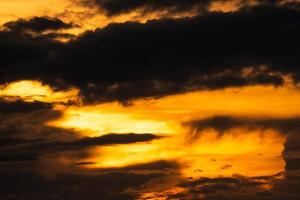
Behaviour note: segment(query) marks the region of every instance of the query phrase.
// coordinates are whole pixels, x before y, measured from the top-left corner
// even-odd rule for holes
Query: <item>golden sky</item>
[[[227,115],[232,116],[258,118],[266,117],[273,118],[291,118],[300,115],[300,91],[294,87],[252,86],[240,88],[230,88],[223,90],[201,91],[169,96],[157,99],[142,99],[134,101],[133,105],[125,107],[116,102],[92,105],[81,105],[76,87],[66,92],[54,91],[48,86],[36,81],[21,81],[2,86],[0,95],[7,98],[16,96],[27,101],[59,102],[76,101],[80,103],[69,106],[56,106],[64,115],[60,118],[47,123],[51,126],[75,130],[83,136],[95,137],[111,133],[150,133],[165,136],[162,139],[144,143],[101,147],[93,149],[90,153],[90,157],[81,161],[96,163],[85,167],[93,168],[124,167],[129,165],[145,163],[160,160],[175,160],[182,165],[182,175],[186,177],[192,176],[197,177],[200,171],[202,176],[231,175],[237,173],[253,176],[274,174],[284,169],[284,162],[281,156],[286,138],[284,134],[272,129],[260,130],[251,130],[240,128],[229,130],[221,138],[215,130],[207,130],[198,139],[191,143],[188,139],[191,130],[183,124],[194,119],[198,120],[213,116]]]
[[[85,31],[103,27],[110,23],[117,22],[135,21],[144,22],[153,19],[158,19],[165,16],[165,14],[160,12],[153,12],[145,14],[142,14],[138,11],[112,16],[106,16],[104,12],[94,7],[87,7],[79,3],[75,0],[4,0],[0,0],[0,24],[3,24],[7,22],[17,20],[21,18],[25,19],[29,19],[36,16],[44,16],[55,17],[65,21],[66,22],[72,22],[80,26],[69,30],[65,30],[61,32],[71,33],[76,35]],[[233,11],[239,8],[240,0],[226,2],[215,2],[211,4],[210,11],[219,11],[226,12]],[[183,12],[179,14],[175,13],[168,17],[178,18],[196,15],[196,12],[191,11],[187,12]]]
[[[218,199],[252,199],[251,194],[269,199],[279,199],[286,190],[287,197],[299,198],[300,140],[300,100],[299,41],[297,37],[300,15],[300,0],[267,1],[261,0],[164,1],[80,0],[0,0],[0,47],[4,50],[0,57],[0,188],[0,198],[49,199],[95,199],[101,196],[105,199],[171,200]],[[35,188],[41,183],[41,191]],[[131,197],[127,194],[134,194],[136,198]]]

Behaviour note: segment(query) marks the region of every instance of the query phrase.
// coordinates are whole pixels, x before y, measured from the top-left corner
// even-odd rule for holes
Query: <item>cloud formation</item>
[[[132,12],[138,10],[142,10],[142,12],[166,11],[170,13],[176,13],[185,12],[189,11],[193,9],[200,10],[206,10],[210,3],[210,1],[206,0],[192,0],[188,1],[180,0],[155,0],[151,1],[147,0],[128,0],[124,1],[116,0],[80,0],[78,1],[88,6],[98,6],[100,9],[105,11],[109,16]]]
[[[137,98],[157,97],[199,90],[211,90],[254,85],[271,85],[277,87],[283,86],[289,81],[294,86],[300,83],[300,7],[298,1],[250,0],[236,1],[238,9],[227,12],[212,12],[210,8],[212,3],[227,3],[223,0],[80,0],[82,4],[99,8],[109,18],[138,11],[145,15],[162,12],[164,17],[143,23],[134,22],[116,23],[76,36],[63,32],[78,25],[47,16],[22,19],[5,23],[0,31],[0,47],[3,51],[0,55],[0,83],[5,89],[9,82],[20,80],[36,80],[52,86],[48,96],[55,96],[56,91],[73,88],[78,88],[85,103],[120,101],[125,105],[130,105],[130,101]],[[285,162],[273,162],[279,165],[278,169],[285,171],[278,174],[255,177],[236,175],[220,177],[197,177],[205,167],[195,163],[197,172],[185,173],[189,169],[189,156],[193,161],[200,157],[194,149],[202,146],[188,148],[182,153],[176,139],[182,139],[180,134],[169,140],[153,133],[134,133],[120,134],[110,133],[95,137],[84,137],[76,129],[67,129],[49,126],[49,122],[63,117],[63,106],[70,106],[74,102],[54,100],[42,102],[33,100],[40,94],[28,95],[25,90],[25,97],[1,95],[0,100],[0,199],[56,199],[119,199],[125,200],[140,199],[197,199],[220,200],[231,199],[235,200],[256,199],[288,200],[299,199],[300,139],[300,118],[296,116],[287,118],[223,116],[216,116],[184,123],[192,130],[189,136],[194,140],[208,129],[214,129],[221,138],[233,129],[252,130],[276,130],[286,139],[282,156]],[[166,109],[159,110],[154,114],[162,112],[161,120],[181,115],[181,108],[171,105],[172,112]],[[216,165],[222,172],[236,166],[226,158]],[[196,13],[193,17],[180,17],[173,20],[172,15],[192,11]],[[194,116],[194,108],[189,105],[186,109],[190,109],[188,118]],[[263,159],[270,155],[257,155],[253,157]],[[208,158],[208,162],[218,163],[216,158]],[[119,115],[116,110],[116,115],[107,114],[108,118]],[[127,115],[116,120],[126,120]],[[70,39],[63,42],[56,38]]]
[[[33,37],[5,31],[1,32],[0,46],[7,49],[2,56],[1,75],[2,82],[24,79],[38,79],[57,87],[75,86],[81,89],[82,94],[86,101],[110,101],[117,100],[124,101],[141,97],[156,97],[183,92],[202,89],[220,89],[228,87],[262,84],[271,84],[277,86],[284,84],[284,75],[290,75],[295,84],[299,82],[299,47],[298,43],[300,11],[294,8],[269,5],[260,5],[244,8],[232,13],[208,13],[204,15],[191,18],[175,19],[167,19],[151,21],[144,24],[128,22],[121,24],[112,24],[102,29],[87,32],[81,36],[67,43],[61,43],[42,37]]]
[[[191,131],[189,137],[191,141],[195,140],[203,133],[208,129],[212,129],[216,130],[220,137],[230,132],[230,130],[238,128],[242,129],[244,133],[248,130],[265,130],[272,129],[277,131],[281,134],[285,135],[286,139],[284,145],[284,149],[282,153],[286,163],[285,170],[295,170],[300,169],[300,161],[298,153],[300,150],[300,137],[299,133],[300,125],[300,117],[288,118],[257,118],[225,116],[215,116],[213,117],[199,120],[195,120],[190,122],[185,123],[185,125],[190,127]]]
[[[36,33],[40,33],[46,31],[50,31],[64,29],[68,29],[76,27],[76,25],[69,23],[64,22],[61,20],[57,18],[53,18],[45,16],[43,17],[34,17],[30,19],[26,20],[24,19],[20,19],[16,21],[6,22],[3,26],[11,31],[16,32],[26,32],[31,31]]]
[[[192,13],[195,15],[199,15],[211,12],[211,8],[217,3],[220,8],[217,9],[222,12],[222,7],[227,7],[228,10],[224,9],[226,11],[233,11],[247,7],[253,5],[269,5],[276,6],[297,7],[299,2],[296,0],[284,0],[280,1],[268,0],[191,0],[187,1],[181,0],[124,0],[74,0],[74,1],[90,7],[98,7],[102,11],[104,11],[106,15],[111,16],[119,15],[134,12],[140,12],[145,15],[151,13],[163,13],[165,17],[174,14],[179,14],[184,12],[188,13]]]

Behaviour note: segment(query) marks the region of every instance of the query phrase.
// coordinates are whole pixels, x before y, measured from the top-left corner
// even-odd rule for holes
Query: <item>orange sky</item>
[[[72,29],[62,31],[67,33],[78,34],[83,32],[86,30],[92,30],[96,28],[101,27],[113,22],[119,22],[134,21],[145,22],[148,20],[160,18],[165,15],[164,13],[154,12],[141,15],[140,11],[136,11],[129,13],[116,16],[107,16],[101,11],[95,8],[90,7],[86,7],[78,3],[74,0],[8,0],[0,0],[0,25],[10,21],[16,20],[20,18],[28,19],[35,16],[44,16],[57,17],[67,22],[72,22],[80,26]],[[211,5],[211,11],[221,11],[226,12],[235,10],[239,7],[238,4],[240,0],[234,0],[236,1],[224,2],[216,2]],[[188,16],[192,16],[196,14],[191,11],[186,13],[176,14],[169,17],[178,18]]]
[[[125,107],[116,102],[94,105],[57,106],[56,108],[64,112],[63,117],[47,123],[51,126],[74,129],[83,135],[92,137],[112,133],[152,133],[166,136],[166,138],[146,143],[100,147],[93,150],[90,157],[82,162],[95,162],[96,164],[86,167],[120,167],[135,164],[169,159],[178,161],[183,166],[182,171],[183,176],[196,176],[201,167],[201,175],[211,176],[216,174],[223,175],[228,175],[236,173],[247,173],[252,176],[271,174],[281,171],[284,167],[284,160],[280,157],[286,137],[273,130],[246,130],[241,128],[230,130],[220,139],[215,131],[207,131],[193,143],[187,142],[186,137],[189,133],[190,129],[182,125],[185,122],[217,115],[257,117],[289,117],[300,116],[300,91],[292,87],[253,86],[241,88],[231,88],[224,90],[191,92],[185,94],[173,95],[158,99],[142,99],[134,101],[132,106]],[[36,81],[22,81],[3,86],[0,95],[11,96],[18,96],[30,101],[37,100],[47,102],[60,102],[70,98],[74,99],[78,92],[75,88],[65,92],[53,92],[49,86],[43,85]]]
[[[4,80],[0,86],[0,150],[1,175],[12,180],[0,182],[4,189],[0,193],[4,197],[26,198],[53,197],[97,198],[106,194],[103,198],[132,195],[139,199],[201,199],[236,198],[230,193],[236,193],[238,197],[253,198],[248,193],[261,198],[300,197],[294,190],[299,184],[299,151],[300,87],[298,66],[296,36],[282,38],[296,32],[298,24],[295,20],[290,20],[290,16],[300,17],[297,0],[268,1],[256,0],[212,0],[200,5],[180,3],[176,5],[166,1],[137,5],[121,5],[108,2],[107,7],[93,4],[84,4],[82,0],[0,0],[0,31],[5,37],[0,42],[7,53],[0,71]],[[111,23],[133,22],[141,24],[121,24],[105,29]],[[62,89],[45,83],[64,84],[67,88]],[[42,18],[27,22],[34,17],[47,17],[44,24]],[[21,19],[20,23],[4,24]],[[165,20],[167,18],[183,18],[179,20]],[[36,193],[36,183],[42,187]],[[37,80],[21,80],[30,77]],[[150,20],[159,21],[145,24]],[[230,86],[239,84],[247,86]]]

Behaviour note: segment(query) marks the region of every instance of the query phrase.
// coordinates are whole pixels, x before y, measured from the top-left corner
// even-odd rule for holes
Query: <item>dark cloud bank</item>
[[[37,79],[58,88],[73,86],[79,87],[86,101],[107,101],[118,100],[126,102],[128,100],[141,97],[154,97],[200,89],[219,89],[232,86],[241,86],[259,84],[271,84],[277,86],[284,84],[283,75],[290,74],[295,84],[300,81],[299,65],[299,29],[300,11],[294,7],[269,4],[262,4],[257,6],[246,6],[236,12],[226,13],[211,12],[191,18],[154,20],[143,24],[131,22],[120,24],[112,24],[102,29],[87,32],[67,43],[58,42],[44,35],[31,35],[8,30],[0,32],[0,47],[5,50],[1,55],[1,81],[5,82],[23,79]],[[31,20],[11,22],[13,29],[17,30],[28,26],[33,29]],[[47,26],[37,26],[37,29],[49,29],[54,27],[48,24]],[[253,68],[245,71],[245,67]],[[60,28],[67,26],[63,24]]]
[[[189,1],[181,0],[72,0],[81,4],[92,7],[98,7],[102,11],[109,16],[119,15],[136,11],[142,14],[153,13],[153,12],[160,13],[164,13],[166,16],[174,14],[179,14],[185,12],[191,12],[193,11],[200,14],[206,13],[210,11],[210,8],[214,3],[225,4],[231,1],[232,4],[238,8],[240,7],[249,6],[254,3],[261,5],[280,5],[284,4],[285,6],[294,7],[298,7],[296,1],[288,1],[280,0],[282,1],[274,0],[242,0],[234,2],[230,0],[187,0]]]
[[[134,11],[139,10],[145,13],[154,12],[160,12],[164,11],[170,14],[173,13],[177,13],[190,11],[193,9],[200,11],[206,11],[211,2],[214,2],[210,0],[191,0],[187,1],[181,0],[151,0],[153,1],[145,0],[123,0],[125,1],[117,0],[75,0],[76,2],[80,2],[85,5],[90,6],[95,6],[99,7],[99,9],[104,11],[107,15],[111,16],[118,15],[126,13],[129,13]]]

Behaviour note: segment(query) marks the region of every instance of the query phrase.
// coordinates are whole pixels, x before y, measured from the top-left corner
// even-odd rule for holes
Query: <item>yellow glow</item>
[[[34,101],[51,102],[55,102],[66,103],[70,101],[78,101],[78,94],[79,90],[74,88],[69,89],[71,90],[65,91],[53,91],[49,86],[45,85],[38,81],[31,81],[23,80],[25,81],[20,81],[11,83],[6,85],[0,85],[0,98],[5,98],[10,99],[19,98],[25,101],[31,102]]]
[[[280,88],[276,88],[267,86],[255,86],[236,89],[229,89],[217,91],[204,91],[170,96],[156,100],[150,99],[139,100],[135,101],[133,106],[125,107],[117,103],[109,103],[91,106],[73,107],[67,108],[64,112],[64,117],[56,121],[50,123],[51,125],[66,128],[72,128],[84,131],[90,135],[100,135],[111,132],[122,133],[126,132],[149,133],[161,133],[176,134],[182,132],[183,128],[181,126],[182,122],[218,115],[246,116],[257,117],[290,117],[299,115],[300,111],[300,93],[298,89],[284,87]]]
[[[203,134],[195,144],[193,144],[186,156],[183,160],[187,165],[183,170],[183,174],[190,176],[216,176],[216,174],[224,176],[230,176],[234,174],[241,174],[251,176],[271,175],[284,170],[284,161],[281,156],[284,147],[285,137],[271,130],[250,132],[242,129],[237,129],[230,131],[220,138],[216,134],[209,132]]]
[[[102,147],[95,150],[89,160],[98,163],[89,167],[103,168],[112,167],[122,167],[130,165],[145,163],[160,160],[170,160],[177,161],[181,167],[181,174],[185,177],[194,177],[207,176],[212,177],[221,175],[224,176],[230,176],[234,174],[245,174],[248,176],[254,176],[269,175],[277,173],[284,169],[284,161],[280,156],[283,149],[283,145],[285,138],[279,134],[270,130],[263,132],[259,131],[255,132],[245,132],[241,129],[228,132],[221,138],[217,137],[216,133],[208,132],[204,134],[197,140],[192,143],[187,143],[182,136],[175,136],[147,143],[134,144]]]
[[[29,0],[23,1],[25,0],[1,0],[0,3],[0,24],[2,24],[8,21],[15,20],[18,18],[27,18],[33,16],[55,15],[57,13],[63,12],[65,8],[69,5],[69,1],[67,0]]]
[[[241,1],[242,0],[231,0],[229,1],[213,1],[210,6],[209,10],[211,11],[215,11],[230,12],[238,10],[242,4]]]
[[[227,131],[221,137],[213,130],[206,130],[191,142],[187,137],[191,130],[181,124],[187,121],[218,115],[243,116],[250,117],[292,117],[300,114],[300,91],[291,87],[276,88],[267,86],[255,86],[236,89],[230,88],[225,90],[193,92],[165,97],[160,99],[142,99],[135,101],[132,106],[125,107],[115,102],[88,106],[72,106],[61,108],[64,114],[62,118],[48,123],[49,125],[64,128],[72,128],[87,136],[97,136],[109,133],[142,133],[165,134],[165,138],[148,142],[134,144],[99,147],[91,149],[91,156],[82,162],[95,162],[96,164],[85,166],[95,168],[120,167],[162,160],[173,160],[180,164],[180,172],[183,177],[215,176],[219,175],[228,176],[237,173],[250,176],[269,175],[284,170],[284,162],[281,156],[285,137],[274,130],[249,130],[238,127]],[[67,91],[54,91],[48,86],[36,81],[21,81],[1,86],[0,97],[17,97],[29,101],[37,100],[48,102],[64,102],[78,98],[78,90],[74,89]]]
[[[147,119],[147,117],[141,118],[136,118],[134,115],[123,113],[106,112],[105,110],[101,110],[101,106],[96,109],[92,110],[82,110],[79,108],[67,109],[64,114],[64,118],[58,120],[58,121],[51,122],[48,124],[55,126],[67,128],[74,128],[80,130],[85,134],[91,136],[97,136],[102,135],[108,133],[154,133],[169,133],[172,131],[171,127],[171,123],[164,121],[157,120],[153,119]]]
[[[166,138],[144,143],[100,147],[92,150],[91,155],[86,161],[96,162],[96,164],[87,166],[93,168],[122,167],[130,165],[151,162],[159,160],[174,160],[180,164],[181,173],[184,177],[213,176],[222,175],[227,176],[237,173],[250,176],[269,175],[282,171],[284,167],[284,161],[281,156],[285,137],[273,130],[255,130],[251,131],[241,128],[231,129],[220,138],[214,130],[207,130],[196,140],[192,142],[187,142],[187,136],[190,130],[181,124],[187,121],[218,115],[243,116],[250,117],[292,117],[300,114],[300,91],[291,87],[252,86],[243,88],[232,88],[216,91],[203,91],[169,96],[159,99],[143,99],[135,101],[133,106],[125,107],[117,103],[107,103],[98,105],[77,107],[73,106],[64,110],[64,116],[60,119],[49,123],[49,125],[66,128],[72,128],[80,131],[87,136],[95,136],[110,133],[125,133],[129,132],[142,133],[167,134]]]

